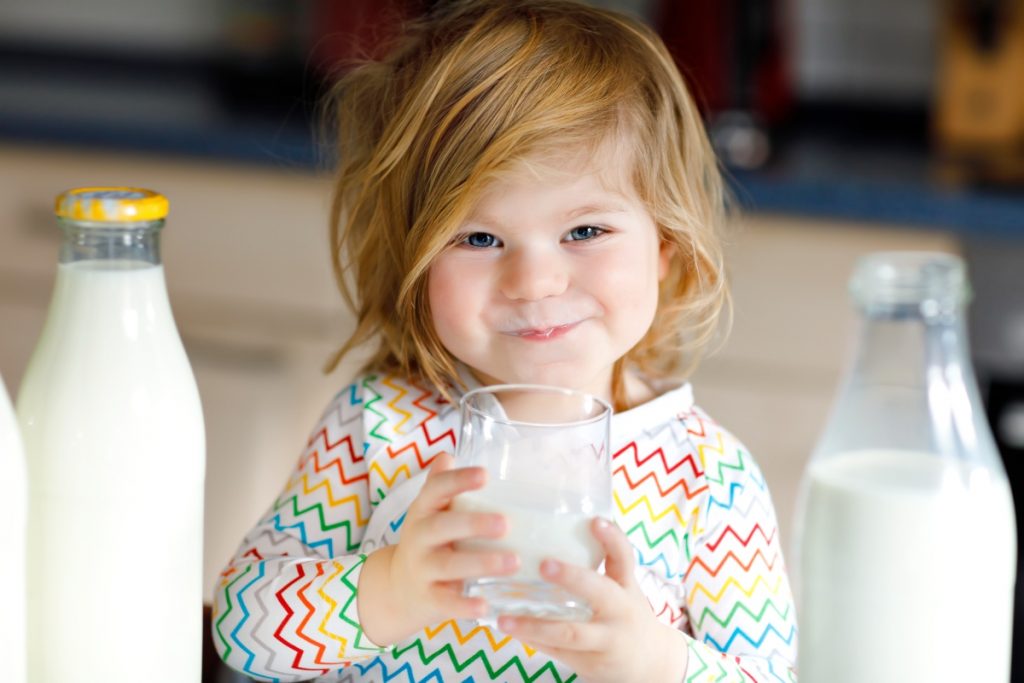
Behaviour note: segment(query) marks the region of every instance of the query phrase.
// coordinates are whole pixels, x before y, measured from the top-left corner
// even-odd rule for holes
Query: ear
[[[668,274],[672,259],[676,254],[678,250],[676,245],[666,240],[662,240],[659,247],[658,262],[658,282],[663,281]]]

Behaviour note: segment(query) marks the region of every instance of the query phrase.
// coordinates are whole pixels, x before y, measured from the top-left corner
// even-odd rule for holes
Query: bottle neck
[[[926,307],[910,312],[864,310],[857,353],[847,380],[844,402],[865,418],[857,428],[863,430],[866,438],[892,442],[894,446],[933,450],[961,458],[980,451],[994,451],[973,372],[962,308],[954,306],[932,312]]]
[[[111,223],[70,220],[60,218],[58,223],[63,233],[63,238],[59,258],[60,263],[66,264],[84,261],[115,261],[157,265],[161,264],[161,257],[159,236],[164,220],[124,223]]]

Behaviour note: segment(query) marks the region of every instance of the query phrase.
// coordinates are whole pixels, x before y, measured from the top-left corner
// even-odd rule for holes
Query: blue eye
[[[462,240],[462,243],[475,248],[488,248],[498,246],[499,242],[496,237],[488,233],[480,232],[476,232],[468,235]]]
[[[570,230],[568,234],[568,241],[581,241],[594,239],[607,231],[595,226],[579,226]]]

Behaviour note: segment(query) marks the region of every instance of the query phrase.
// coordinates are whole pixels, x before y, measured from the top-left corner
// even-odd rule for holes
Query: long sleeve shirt
[[[246,537],[218,579],[213,614],[213,637],[220,656],[230,667],[262,681],[427,682],[473,681],[568,683],[578,679],[565,665],[488,626],[469,620],[449,620],[434,624],[402,642],[381,649],[365,637],[359,622],[359,575],[366,556],[377,548],[399,542],[404,517],[433,458],[442,451],[455,452],[460,422],[457,409],[429,387],[393,377],[368,375],[339,392],[323,414],[280,496]],[[688,658],[687,683],[718,681],[795,681],[796,618],[771,499],[762,474],[743,445],[696,406],[687,383],[611,418],[613,518],[634,546],[637,579],[657,619],[687,634]]]

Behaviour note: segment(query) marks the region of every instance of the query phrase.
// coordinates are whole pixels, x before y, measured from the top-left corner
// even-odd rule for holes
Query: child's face
[[[445,347],[486,383],[535,383],[578,388],[608,397],[613,365],[643,337],[653,321],[658,301],[658,285],[668,269],[669,247],[661,243],[656,225],[628,181],[610,183],[607,179],[621,169],[604,162],[603,175],[575,163],[548,165],[560,172],[539,177],[525,174],[491,184],[460,231],[456,243],[437,257],[429,270],[428,293],[435,329]]]

